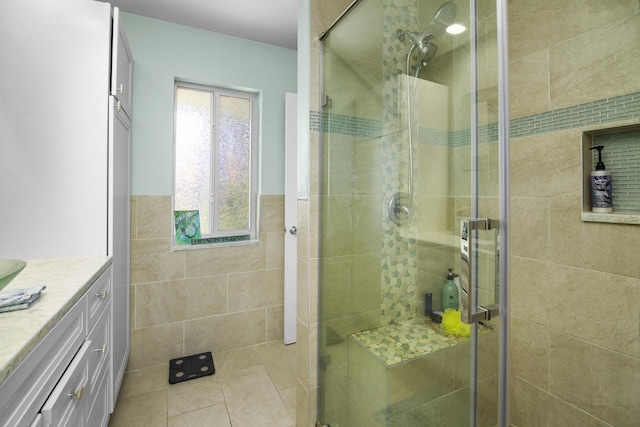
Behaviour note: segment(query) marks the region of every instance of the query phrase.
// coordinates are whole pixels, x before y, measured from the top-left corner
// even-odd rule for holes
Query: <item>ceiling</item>
[[[119,7],[122,11],[206,30],[254,41],[296,50],[297,46],[297,0],[144,0],[109,0],[111,4]]]

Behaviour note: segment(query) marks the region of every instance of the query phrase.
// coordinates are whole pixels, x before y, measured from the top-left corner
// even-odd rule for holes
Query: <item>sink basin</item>
[[[8,284],[23,270],[26,265],[26,261],[11,259],[0,259],[0,291]]]

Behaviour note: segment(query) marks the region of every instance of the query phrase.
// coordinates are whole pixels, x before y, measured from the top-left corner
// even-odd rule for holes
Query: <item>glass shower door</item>
[[[323,109],[317,115],[322,124],[322,180],[319,267],[319,425],[335,427],[418,426],[498,426],[499,403],[500,315],[495,307],[499,300],[499,236],[500,214],[498,120],[498,76],[495,2],[472,2],[360,0],[322,37]],[[470,301],[464,304],[475,321],[468,325],[461,321],[460,308],[449,310],[442,291],[450,268],[460,280],[459,294],[470,290]],[[466,29],[455,36],[445,32],[447,25],[462,24]],[[464,223],[472,243],[463,258]]]

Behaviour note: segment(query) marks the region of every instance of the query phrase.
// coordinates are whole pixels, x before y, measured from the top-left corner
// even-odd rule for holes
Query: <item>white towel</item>
[[[47,287],[44,285],[35,286],[11,291],[0,292],[0,312],[11,311],[29,308],[33,302],[34,302],[41,296],[41,292]]]

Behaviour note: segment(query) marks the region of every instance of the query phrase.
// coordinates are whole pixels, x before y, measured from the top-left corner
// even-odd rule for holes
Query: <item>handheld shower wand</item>
[[[445,35],[447,27],[453,23],[457,10],[456,4],[450,1],[442,4],[423,33],[398,29],[395,35],[401,40],[407,38],[411,43],[406,59],[406,74],[410,75],[411,56],[417,49],[418,57],[414,76],[417,80],[421,68],[427,65],[435,56],[437,52],[437,45],[432,41]],[[411,91],[407,86],[408,138],[409,150],[408,193],[400,192],[395,193],[391,198],[388,205],[389,218],[398,225],[406,224],[412,220],[413,214],[413,134],[413,109]],[[413,91],[417,89],[416,80],[414,80]]]
[[[419,70],[422,66],[426,66],[428,62],[434,58],[437,52],[437,45],[431,41],[435,37],[430,33],[419,33],[415,31],[396,30],[396,35],[401,41],[404,37],[408,37],[412,44],[407,55],[407,75],[409,72],[409,64],[411,56],[414,50],[418,50],[418,61],[416,67],[416,78]]]

